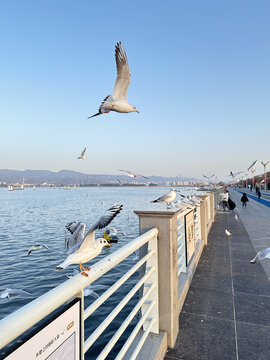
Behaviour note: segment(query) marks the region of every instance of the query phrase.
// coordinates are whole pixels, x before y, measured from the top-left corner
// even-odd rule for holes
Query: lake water
[[[85,222],[86,230],[98,220],[102,213],[115,203],[123,205],[123,211],[112,221],[111,226],[126,233],[126,236],[119,236],[119,242],[113,245],[110,249],[104,248],[99,256],[91,261],[90,265],[122,246],[139,235],[139,220],[132,210],[166,209],[166,204],[153,204],[149,202],[168,192],[170,188],[154,187],[104,187],[102,188],[80,188],[68,190],[48,188],[38,188],[35,192],[31,187],[21,191],[8,192],[7,188],[0,188],[0,267],[1,271],[0,284],[0,292],[8,287],[18,289],[22,289],[30,293],[33,297],[11,297],[10,300],[0,298],[0,319],[6,316],[41,295],[67,280],[65,274],[72,274],[73,269],[79,266],[73,265],[62,271],[55,271],[54,268],[66,258],[65,239],[69,235],[64,227],[67,223],[76,220]],[[85,323],[85,331],[87,337],[132,287],[138,275],[136,273],[132,279],[103,304]],[[112,286],[135,262],[135,255],[130,257],[106,274],[95,283]],[[87,354],[85,359],[95,359],[97,354],[112,336],[121,323],[124,316],[122,311],[114,322],[98,340]],[[27,256],[28,249],[35,244],[46,244],[51,251],[42,250],[36,251]],[[85,307],[95,300],[91,297],[85,297]],[[124,311],[131,309],[134,305],[135,298],[125,307]],[[113,359],[118,348],[117,345],[107,359]],[[186,194],[194,191],[184,188],[181,193]],[[100,230],[96,235],[102,234]],[[96,293],[102,294],[103,290]]]

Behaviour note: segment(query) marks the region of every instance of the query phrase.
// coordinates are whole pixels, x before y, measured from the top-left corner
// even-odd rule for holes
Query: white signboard
[[[80,360],[80,301],[76,301],[75,303],[30,338],[5,358],[5,360],[21,360],[25,359],[30,360]]]

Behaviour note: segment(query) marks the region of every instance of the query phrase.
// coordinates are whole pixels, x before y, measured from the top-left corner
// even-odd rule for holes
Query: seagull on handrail
[[[127,176],[133,178],[137,177],[141,177],[147,179],[149,178],[145,176],[140,174],[136,174],[131,172],[127,170],[119,169],[119,171],[125,172]]]
[[[121,42],[119,42],[115,47],[115,55],[117,71],[117,76],[114,87],[113,95],[108,95],[103,101],[99,108],[99,112],[87,118],[91,118],[100,115],[104,113],[109,113],[110,111],[114,111],[122,113],[139,112],[135,107],[127,102],[127,92],[130,82],[130,78],[129,67],[127,57],[125,51]]]
[[[90,268],[84,268],[82,264],[89,261],[94,258],[101,253],[103,246],[112,246],[103,238],[99,238],[95,239],[95,230],[104,228],[119,214],[123,207],[123,205],[118,206],[114,206],[108,209],[100,218],[90,229],[84,237],[84,234],[86,226],[84,223],[75,221],[70,223],[65,226],[70,231],[71,235],[70,239],[66,243],[66,245],[68,256],[65,261],[56,267],[55,266],[55,270],[62,270],[72,264],[79,264],[80,270],[82,275],[88,277],[88,275],[84,272],[90,270]]]
[[[270,258],[270,248],[267,248],[263,250],[258,252],[255,257],[251,260],[250,259],[250,263],[255,264],[257,262],[262,260],[263,259]]]
[[[81,153],[81,155],[77,158],[80,159],[85,160],[86,158],[85,154],[86,150],[86,146]]]
[[[160,197],[155,200],[151,201],[151,203],[164,202],[166,203],[167,209],[169,209],[168,203],[173,201],[175,199],[176,195],[176,190],[173,188],[172,188],[169,193],[166,194]]]

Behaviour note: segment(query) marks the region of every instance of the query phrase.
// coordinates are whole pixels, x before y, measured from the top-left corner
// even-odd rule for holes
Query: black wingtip
[[[61,271],[62,269],[63,271],[63,268],[59,266],[58,266],[54,268],[56,269],[55,270]]]

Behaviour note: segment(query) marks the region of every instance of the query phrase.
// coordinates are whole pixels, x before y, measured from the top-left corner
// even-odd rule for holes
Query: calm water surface
[[[86,230],[98,220],[102,213],[115,203],[124,205],[122,212],[112,221],[111,226],[126,233],[126,237],[120,236],[118,243],[113,245],[110,249],[104,248],[99,256],[91,261],[90,265],[122,246],[139,235],[139,221],[133,210],[159,209],[166,210],[166,204],[151,204],[150,201],[168,192],[169,188],[152,187],[148,188],[130,187],[112,188],[81,188],[68,190],[48,188],[38,188],[35,192],[31,187],[21,191],[8,192],[6,188],[0,189],[0,267],[1,271],[0,284],[0,291],[8,287],[24,290],[31,293],[32,297],[14,297],[9,300],[0,298],[0,319],[6,316],[41,295],[67,280],[65,274],[71,274],[76,265],[72,265],[62,271],[55,271],[54,267],[62,262],[66,258],[65,239],[68,235],[65,226],[68,222],[79,220],[85,222]],[[137,280],[138,274],[135,274],[132,279],[103,304],[85,323],[86,336],[92,332],[131,288]],[[131,256],[94,283],[112,286],[135,262],[135,256]],[[97,352],[101,350],[122,322],[124,315],[120,313],[106,332],[95,344],[87,354],[86,359],[95,359]],[[51,251],[42,250],[34,252],[27,257],[27,249],[36,244],[46,244]],[[95,300],[91,297],[85,297],[85,307]],[[135,298],[123,309],[125,310],[134,307]],[[117,345],[107,359],[113,359],[117,349]],[[188,193],[192,190],[185,189],[181,193]],[[129,330],[134,326],[135,319]],[[97,235],[103,233],[97,231]],[[100,295],[103,291],[97,291]]]

